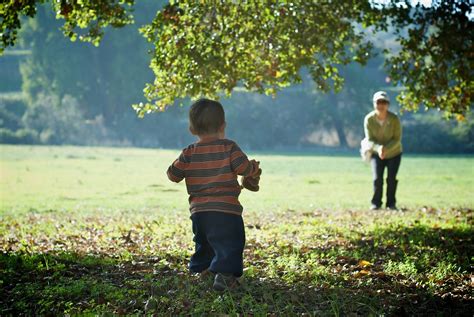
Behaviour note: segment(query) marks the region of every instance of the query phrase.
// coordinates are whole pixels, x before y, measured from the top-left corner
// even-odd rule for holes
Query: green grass
[[[402,161],[398,199],[404,211],[396,212],[366,210],[371,190],[370,168],[354,156],[275,155],[256,153],[250,156],[260,160],[263,170],[260,193],[243,192],[241,200],[245,207],[246,236],[244,286],[236,292],[219,294],[210,289],[211,282],[188,273],[186,267],[193,248],[191,227],[184,184],[172,184],[166,179],[165,170],[180,151],[110,148],[0,146],[0,248],[0,289],[0,315],[37,314],[136,314],[149,313],[161,315],[191,314],[298,315],[470,315],[474,309],[472,292],[474,255],[473,205],[474,157],[405,156]]]
[[[142,209],[185,212],[187,205],[186,189],[183,183],[175,184],[168,181],[165,172],[170,163],[178,156],[179,151],[142,149],[114,148],[57,147],[0,146],[1,171],[0,190],[2,195],[0,212],[17,214],[32,209],[40,211],[47,210],[130,210]],[[261,161],[263,172],[259,194],[244,192],[240,198],[247,212],[283,211],[287,210],[310,211],[320,208],[347,209],[358,209],[367,208],[371,193],[371,168],[355,156],[330,156],[264,155],[253,152],[250,156]],[[474,186],[474,157],[448,157],[404,156],[398,178],[400,182],[398,196],[399,206],[413,208],[425,206],[438,207],[470,207],[474,205],[474,197],[471,193]]]

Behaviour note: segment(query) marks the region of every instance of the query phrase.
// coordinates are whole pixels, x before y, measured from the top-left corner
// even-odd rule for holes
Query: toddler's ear
[[[219,129],[219,132],[223,132],[225,130],[226,126],[226,122],[224,122]]]
[[[189,130],[192,135],[196,135],[195,131],[192,126],[189,126]]]

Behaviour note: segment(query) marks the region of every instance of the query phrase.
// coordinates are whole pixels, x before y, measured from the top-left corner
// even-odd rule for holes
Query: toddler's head
[[[198,99],[191,107],[189,113],[189,118],[190,130],[192,134],[200,136],[203,135],[217,134],[222,132],[223,134],[225,127],[225,115],[224,110],[222,106],[219,102],[208,99]]]

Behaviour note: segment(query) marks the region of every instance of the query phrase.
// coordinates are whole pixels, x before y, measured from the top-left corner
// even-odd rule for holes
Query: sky
[[[415,5],[419,3],[427,7],[432,5],[433,1],[434,0],[411,0],[409,1],[413,4],[411,5]],[[371,0],[372,3],[377,4],[386,4],[390,2],[392,0]],[[468,18],[473,21],[474,17],[474,11],[471,6],[471,10],[469,14],[468,12]]]
[[[411,0],[411,3],[414,5],[418,3],[420,3],[425,6],[430,6],[432,2],[432,0]],[[388,3],[392,0],[372,0],[373,3],[377,3],[384,4]]]

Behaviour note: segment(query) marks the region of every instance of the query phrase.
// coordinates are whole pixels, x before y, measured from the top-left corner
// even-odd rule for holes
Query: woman
[[[386,207],[391,210],[397,210],[396,204],[397,174],[400,165],[402,153],[402,146],[401,142],[402,130],[401,124],[398,116],[388,110],[390,102],[387,93],[383,91],[378,91],[373,96],[373,101],[374,111],[367,114],[364,120],[365,139],[362,144],[369,144],[372,155],[370,160],[373,173],[373,196],[371,202],[371,209],[374,210],[380,209],[382,205],[383,185],[383,177],[385,168],[387,168],[387,178]]]

